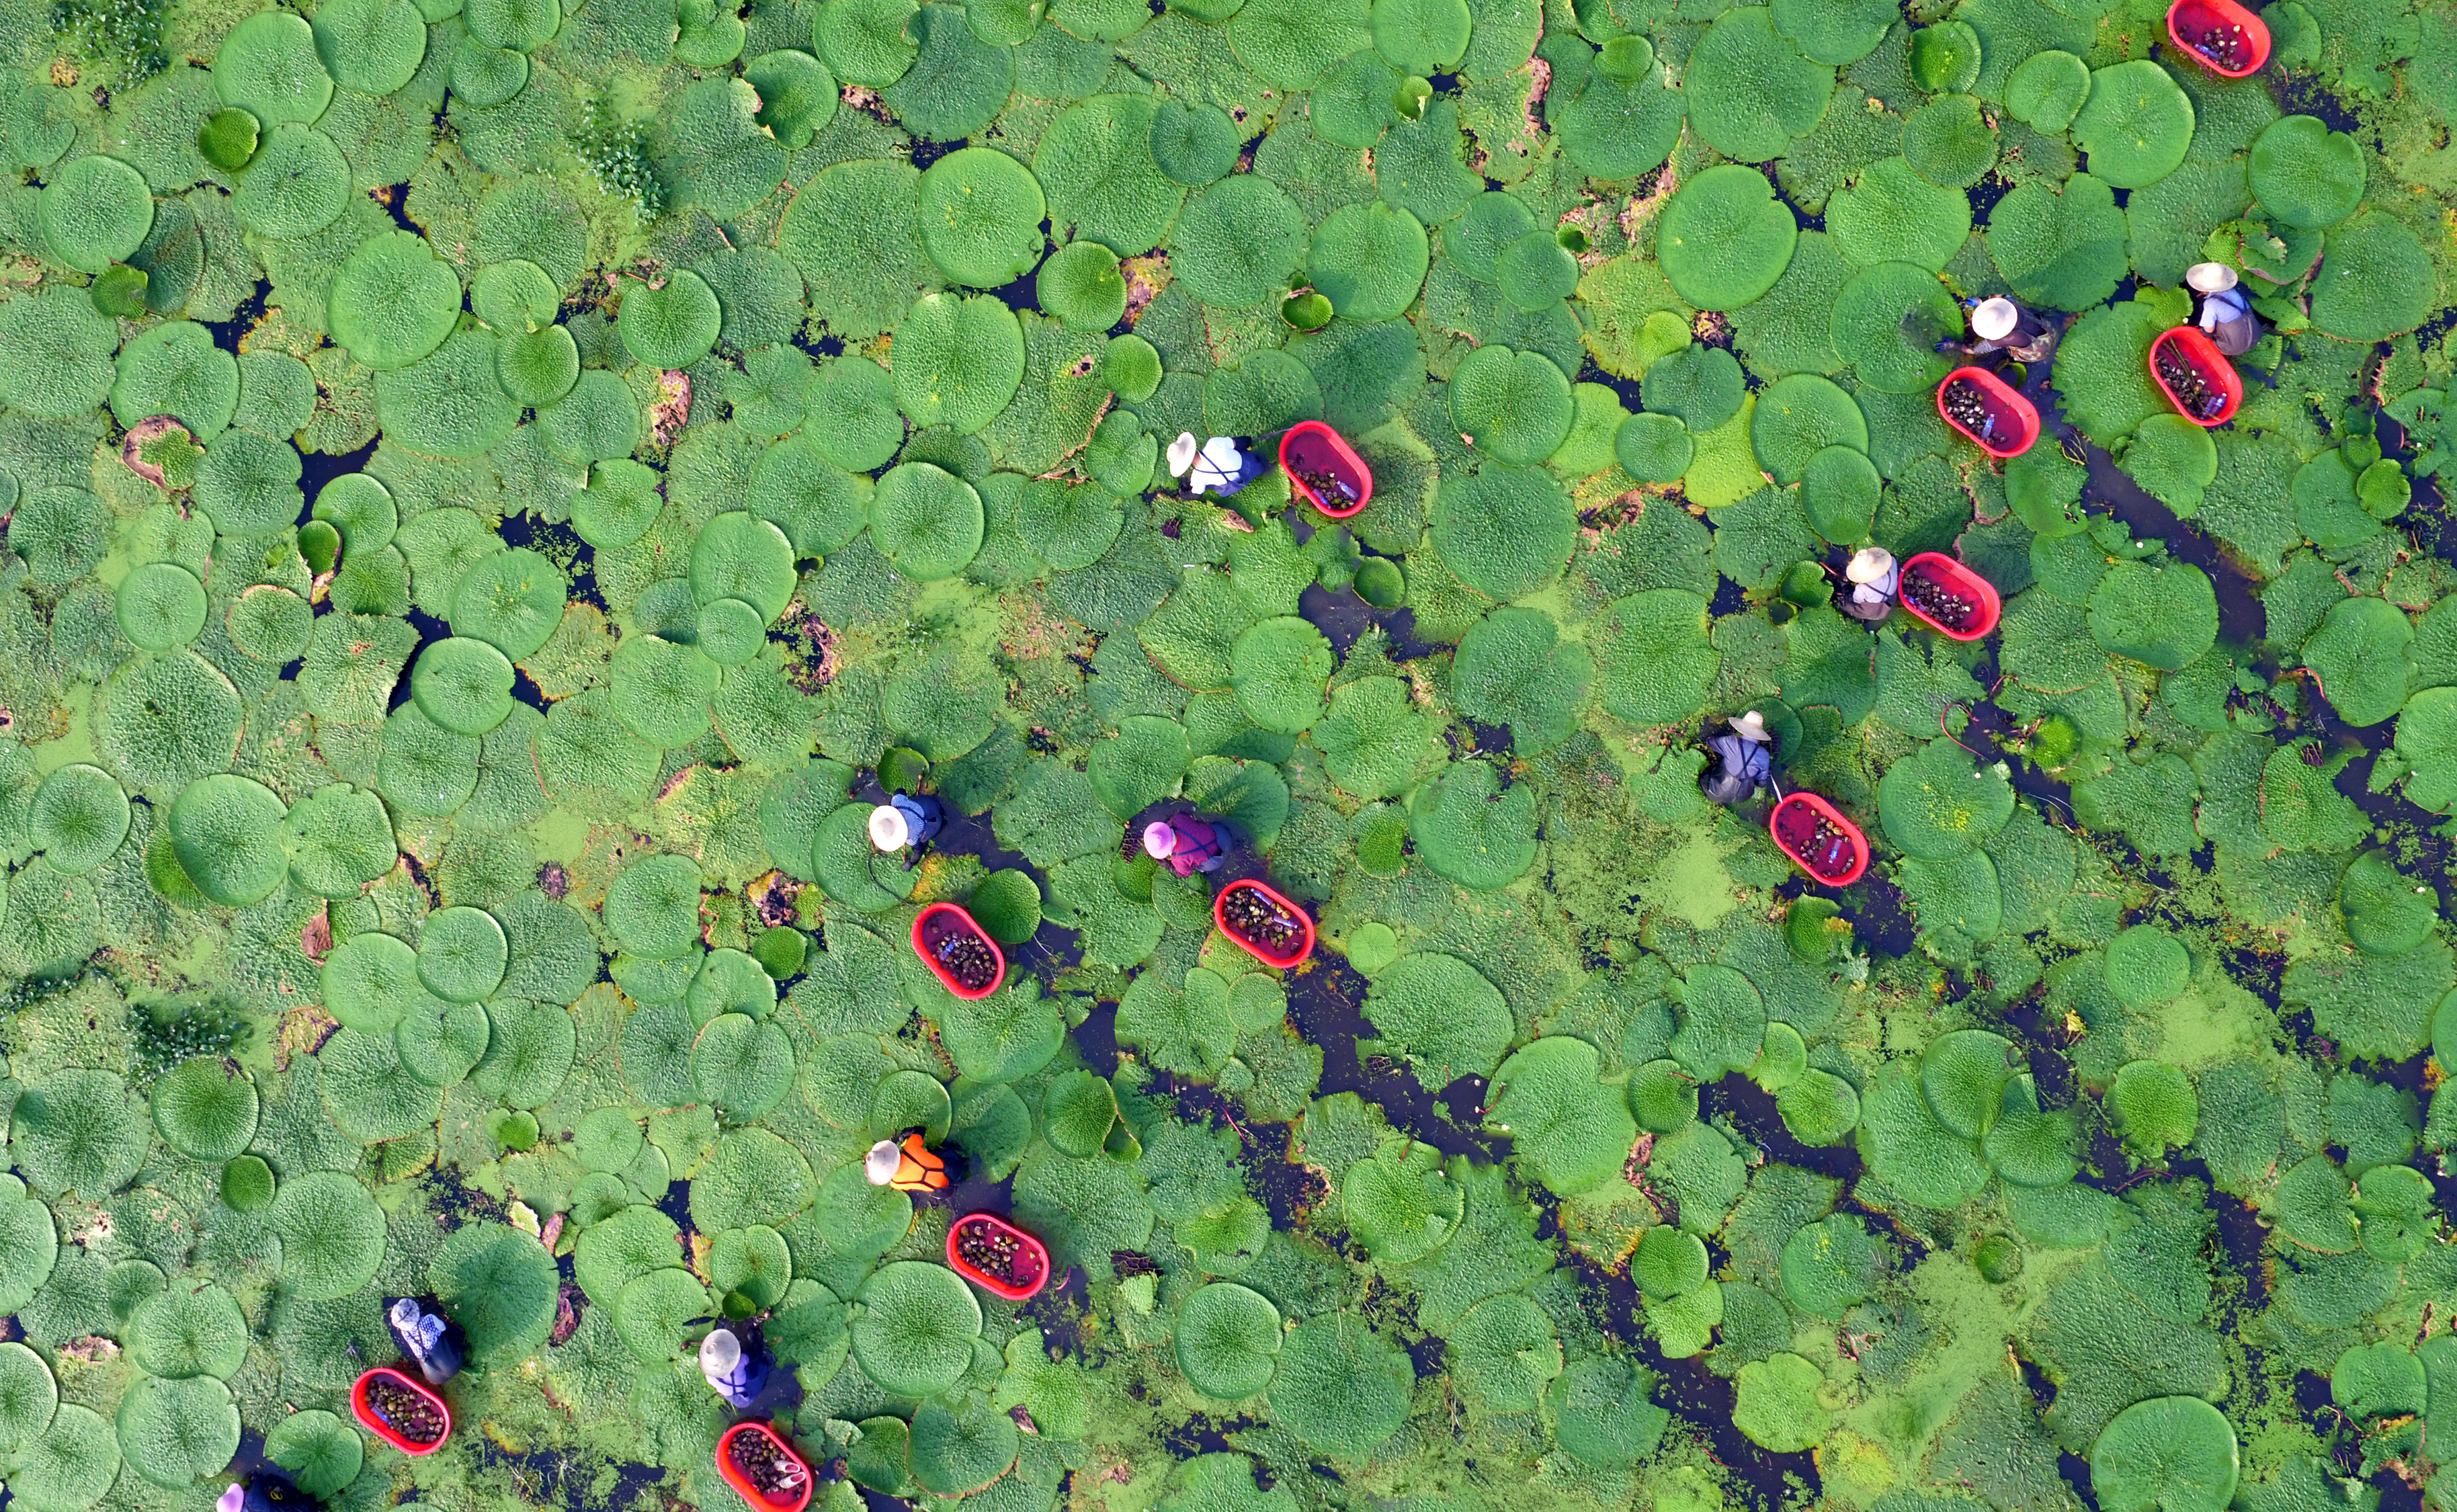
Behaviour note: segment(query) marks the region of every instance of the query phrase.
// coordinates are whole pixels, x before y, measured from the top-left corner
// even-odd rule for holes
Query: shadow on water
[[[1362,1012],[1365,982],[1343,960],[1318,952],[1311,963],[1290,981],[1290,1017],[1306,1039],[1323,1050],[1321,1096],[1352,1091],[1381,1107],[1394,1127],[1449,1155],[1465,1154],[1489,1163],[1505,1157],[1509,1140],[1477,1128],[1485,1079],[1474,1076],[1458,1077],[1438,1090],[1428,1090],[1409,1067],[1377,1054],[1361,1054],[1358,1042],[1375,1035]]]
[[[2106,449],[2080,437],[2064,418],[2060,395],[2053,384],[2053,362],[2032,364],[2021,391],[2039,408],[2042,420],[2041,446],[2070,434],[2085,447],[2087,478],[2083,503],[2101,507],[2130,528],[2136,539],[2162,541],[2172,558],[2197,566],[2210,577],[2219,603],[2220,638],[2244,647],[2257,646],[2265,634],[2265,612],[2258,595],[2259,582],[2243,565],[2154,497],[2118,467]]]

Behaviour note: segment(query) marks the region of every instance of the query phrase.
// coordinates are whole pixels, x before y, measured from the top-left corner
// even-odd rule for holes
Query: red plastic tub
[[[2170,329],[2155,341],[2148,356],[2149,372],[2158,387],[2181,416],[2197,425],[2211,428],[2228,422],[2240,404],[2243,394],[2243,381],[2232,362],[2220,353],[2207,335],[2194,325]],[[2187,406],[2158,372],[2158,357],[2165,350],[2172,350],[2197,372],[2204,383],[2220,390],[2225,398],[2221,409],[2214,416],[2199,415]]]
[[[1938,412],[1949,427],[1967,437],[1991,456],[2002,460],[2021,455],[2036,442],[2041,430],[2040,417],[2032,403],[1988,369],[1965,365],[1952,371],[1937,386],[1935,401]],[[1965,426],[1948,411],[1945,401],[1946,390],[1957,381],[1971,381],[1981,390],[1989,414],[1996,423],[1997,433],[2014,438],[2010,445],[1990,441]]]
[[[1292,967],[1310,956],[1315,942],[1315,925],[1306,911],[1264,882],[1247,878],[1228,882],[1215,899],[1214,910],[1215,925],[1229,939],[1257,959],[1276,968]],[[1302,928],[1302,943],[1293,953],[1285,957],[1275,957],[1228,927],[1225,918],[1225,907],[1231,894],[1240,889],[1250,889],[1260,893],[1296,917]]]
[[[1842,888],[1858,880],[1867,868],[1870,853],[1863,831],[1815,793],[1796,792],[1785,797],[1775,807],[1768,820],[1769,834],[1779,848],[1818,883]],[[1839,827],[1847,843],[1848,865],[1829,872],[1810,860],[1818,818]]]
[[[1915,555],[1903,564],[1901,571],[1906,582],[1914,575],[1933,583],[1975,605],[1975,614],[1969,628],[1956,630],[1922,610],[1906,591],[1899,595],[1900,606],[1916,620],[1951,638],[1962,642],[1981,639],[1996,627],[2001,613],[2001,599],[1992,584],[1958,561],[1942,553],[1927,552]]]
[[[450,1439],[452,1421],[448,1404],[423,1382],[390,1367],[378,1367],[362,1373],[354,1383],[350,1398],[354,1415],[364,1427],[404,1454],[420,1457],[437,1451]],[[444,1433],[432,1442],[421,1444],[401,1435],[367,1403],[366,1390],[370,1381],[382,1377],[427,1400],[444,1416]]]
[[[953,995],[967,1002],[986,998],[1001,984],[1006,963],[999,943],[960,905],[942,902],[927,905],[916,919],[911,931],[911,945],[917,955]],[[950,936],[966,933],[976,936],[989,950],[998,967],[988,984],[979,989],[966,988],[939,960],[933,949]]]
[[[1289,478],[1292,489],[1329,518],[1346,518],[1362,510],[1372,499],[1373,476],[1361,458],[1334,429],[1319,421],[1304,421],[1283,435],[1278,453],[1280,466]],[[1299,469],[1329,471],[1356,490],[1354,503],[1337,507],[1301,480]]]
[[[1037,1238],[992,1213],[983,1212],[961,1215],[950,1229],[944,1249],[949,1266],[962,1276],[1008,1301],[1022,1301],[1034,1295],[1046,1282],[1051,1270],[1045,1246]],[[1011,1272],[1029,1279],[1014,1285],[999,1280],[965,1260],[960,1253],[959,1241],[968,1229],[1009,1236],[1018,1242],[1019,1252],[1009,1262]]]
[[[816,1481],[808,1463],[786,1440],[765,1424],[754,1420],[738,1423],[728,1429],[720,1439],[713,1457],[724,1480],[750,1506],[774,1508],[778,1512],[800,1512],[811,1501]],[[749,1433],[765,1438],[802,1469],[802,1485],[797,1499],[788,1502],[774,1502],[759,1492],[733,1463],[730,1451],[734,1439]]]
[[[2177,51],[2223,78],[2242,78],[2261,69],[2269,59],[2273,41],[2264,21],[2235,0],[2176,0],[2167,12],[2167,31]],[[2238,67],[2226,67],[2192,41],[2211,31],[2224,31],[2237,28],[2242,50]]]

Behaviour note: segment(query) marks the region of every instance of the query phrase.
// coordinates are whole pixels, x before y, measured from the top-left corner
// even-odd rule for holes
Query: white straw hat
[[[892,853],[905,847],[909,839],[909,824],[903,813],[892,804],[882,804],[873,808],[868,820],[868,833],[874,847],[882,852]]]
[[[698,1350],[699,1364],[705,1375],[722,1376],[731,1373],[741,1360],[742,1351],[739,1340],[730,1330],[720,1328],[712,1331],[704,1340]]]
[[[1176,838],[1173,828],[1165,821],[1156,820],[1146,826],[1142,834],[1142,841],[1146,854],[1155,860],[1167,860],[1174,851]]]
[[[1186,476],[1200,449],[1199,444],[1191,432],[1182,432],[1180,436],[1169,445],[1167,454],[1170,475],[1174,478]]]
[[[2187,270],[2186,282],[2197,292],[2207,295],[2229,291],[2237,287],[2240,277],[2233,266],[2220,262],[2212,261],[2196,264]]]
[[[874,1186],[886,1186],[892,1181],[901,1164],[900,1152],[896,1143],[890,1140],[879,1140],[868,1152],[864,1165],[866,1179]]]
[[[2000,340],[2014,330],[2019,311],[2011,300],[1998,296],[1983,301],[1973,309],[1971,319],[1972,328],[1981,339],[1991,341]]]
[[[1765,728],[1763,716],[1758,711],[1752,710],[1728,721],[1733,733],[1745,740],[1756,743],[1768,743],[1773,737]]]
[[[1868,585],[1882,579],[1894,569],[1895,562],[1891,553],[1884,548],[1874,546],[1861,549],[1854,554],[1846,570],[1846,576],[1856,585]]]

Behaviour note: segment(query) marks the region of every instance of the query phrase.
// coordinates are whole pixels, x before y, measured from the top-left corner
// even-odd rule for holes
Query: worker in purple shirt
[[[306,1512],[315,1502],[289,1481],[269,1471],[259,1470],[247,1476],[244,1481],[231,1482],[216,1502],[217,1512]]]
[[[1208,873],[1218,870],[1227,860],[1228,840],[1226,826],[1185,814],[1170,819],[1153,821],[1142,832],[1145,850],[1151,858],[1168,866],[1177,877],[1184,878],[1198,872]]]

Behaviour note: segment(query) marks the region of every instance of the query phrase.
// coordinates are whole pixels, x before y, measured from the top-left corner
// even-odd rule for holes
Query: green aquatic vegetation
[[[330,0],[309,16],[68,0],[10,63],[0,129],[20,170],[0,321],[0,1021],[13,1175],[0,1181],[0,1455],[31,1512],[217,1488],[243,1429],[313,1497],[372,1512],[410,1485],[347,1406],[393,1295],[434,1295],[471,1336],[451,1440],[416,1479],[487,1499],[724,1501],[711,1458],[726,1419],[687,1357],[717,1316],[754,1322],[803,1406],[776,1418],[838,1510],[863,1492],[1038,1512],[1086,1487],[1174,1512],[1415,1497],[1704,1508],[2035,1506],[2068,1476],[2101,1507],[2292,1506],[2444,1477],[2429,1422],[2442,1340],[2408,1349],[2438,1282],[2435,1087],[2457,1038],[2434,815],[2457,802],[2444,551],[2429,524],[2448,360],[2433,249],[2450,55],[2428,17],[2295,0],[2267,9],[2279,70],[2220,85],[2108,1],[1624,6],[834,0],[795,12],[541,0]],[[943,1266],[948,1209],[869,1183],[864,1153],[912,1127],[1049,1249],[1057,1274],[1025,1316]],[[2025,377],[2049,434],[1999,466],[1935,418],[1968,302],[2009,291],[2064,330]],[[2210,256],[2240,266],[2278,339],[2244,358],[2244,413],[2203,431],[2151,384],[2150,342],[2191,317],[2180,270]],[[1777,783],[1826,797],[1870,841],[1869,880],[1822,888],[1773,847],[1764,803],[1708,804],[1699,737],[1756,711]],[[1952,554],[2000,590],[2004,626],[1973,645],[1829,608],[1834,548]],[[1371,504],[1336,524],[1274,466],[1283,427],[1330,424],[1372,470]],[[960,1000],[910,952],[919,908],[960,902],[1005,954],[1001,989]],[[1314,928],[1308,961],[1267,966],[1211,919],[1227,877],[1268,879]],[[1181,878],[1142,854],[1140,824],[1185,811],[1224,820],[1228,869]],[[1179,433],[1238,437],[1261,474],[1227,497],[1162,468]],[[867,824],[887,791],[936,798],[947,826],[919,851],[879,852]],[[2271,1235],[2257,1256],[2220,1241],[2201,1172]]]

